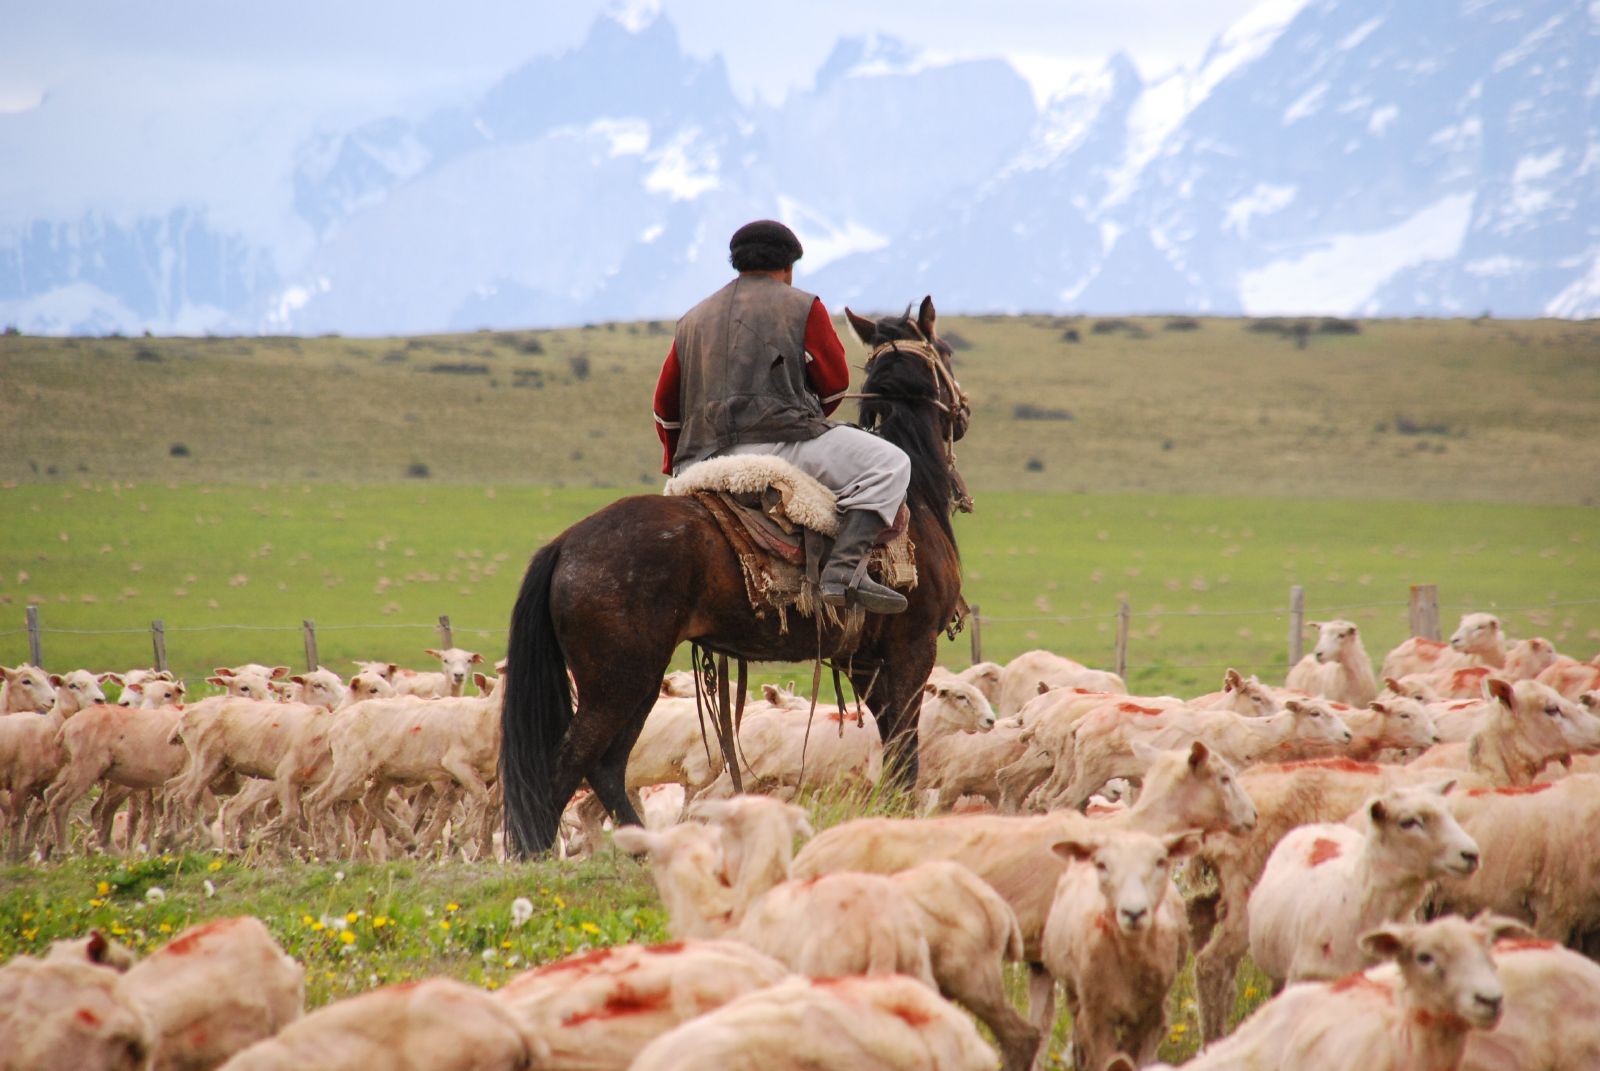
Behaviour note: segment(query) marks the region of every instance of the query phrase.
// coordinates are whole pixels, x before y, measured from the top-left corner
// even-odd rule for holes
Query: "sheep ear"
[[[235,675],[233,669],[229,667],[216,667],[213,671],[215,675],[225,677],[230,677]]]
[[[1374,826],[1379,826],[1385,823],[1388,818],[1388,811],[1381,799],[1374,799],[1368,807],[1368,814]]]
[[[1051,685],[1044,681],[1039,681],[1037,684],[1037,694],[1044,694],[1051,690]]]
[[[475,652],[469,660],[469,664],[481,664],[484,660],[481,654]]]
[[[1051,845],[1051,850],[1057,855],[1070,861],[1084,862],[1092,859],[1097,846],[1093,840],[1064,840]]]
[[[424,653],[429,656],[437,659],[442,657],[440,651],[430,648],[428,649],[424,649]]]
[[[302,685],[306,683],[305,677],[302,675],[294,675],[289,678],[289,681],[295,684]]]
[[[613,843],[624,852],[635,856],[652,853],[658,843],[657,835],[637,827],[623,826],[614,830],[611,835]]]
[[[1164,842],[1168,859],[1180,859],[1190,856],[1201,847],[1203,839],[1203,830],[1188,830],[1181,833],[1172,834],[1164,838]]]
[[[762,687],[762,693],[765,700],[770,703],[775,704],[779,701],[780,695],[780,691],[776,686],[769,684],[764,684]]]
[[[858,315],[846,306],[845,311],[848,322],[861,342],[869,345],[876,332],[876,322]]]
[[[479,689],[480,693],[486,693],[488,689],[488,677],[482,672],[473,673],[473,679],[475,686]]]
[[[86,956],[89,961],[96,964],[104,964],[109,947],[109,943],[103,934],[98,930],[93,930],[85,949]]]
[[[1504,704],[1509,709],[1515,709],[1515,695],[1511,684],[1502,678],[1494,677],[1488,677],[1482,682],[1488,695]]]
[[[1230,667],[1226,671],[1224,681],[1224,691],[1236,691],[1244,685],[1241,676],[1236,669]]]
[[[112,682],[121,685],[124,683],[121,676],[115,673],[105,673],[97,676],[97,682],[102,683]]]
[[[1188,758],[1188,763],[1191,769],[1197,771],[1205,764],[1212,753],[1202,741],[1197,740],[1192,743]]]
[[[937,694],[937,687],[932,681],[925,683],[923,689],[924,696],[931,696]]]
[[[270,679],[281,679],[289,675],[291,671],[290,666],[276,666],[271,670]]]
[[[1304,712],[1305,708],[1304,704],[1298,699],[1290,698],[1285,701],[1284,705],[1284,709],[1289,712],[1298,714]]]
[[[1534,939],[1537,935],[1521,921],[1505,916],[1492,913],[1486,908],[1471,919],[1472,923],[1486,930],[1492,942],[1507,939]]]
[[[1405,690],[1397,678],[1387,676],[1383,678],[1384,686],[1397,694],[1406,694]]]
[[[1408,945],[1409,927],[1388,925],[1369,932],[1361,937],[1359,943],[1363,952],[1373,959],[1392,959],[1398,957]]]
[[[206,678],[206,682],[215,685],[226,687],[229,683],[228,679],[222,676],[214,676]]]
[[[51,686],[59,688],[63,685],[64,681],[63,677],[58,674],[49,674],[48,679]]]
[[[1456,779],[1451,779],[1434,783],[1429,786],[1430,790],[1442,796],[1447,795],[1458,783]]]
[[[1320,631],[1323,627],[1323,623],[1314,621],[1309,623],[1310,627],[1316,630]]]

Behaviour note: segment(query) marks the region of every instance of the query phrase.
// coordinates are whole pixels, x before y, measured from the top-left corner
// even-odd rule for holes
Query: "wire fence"
[[[326,654],[334,664],[342,660],[392,658],[397,649],[391,640],[362,645],[358,642],[363,635],[427,637],[442,647],[454,647],[457,633],[470,645],[506,637],[508,627],[453,624],[447,614],[434,621],[317,624],[308,618],[297,624],[236,624],[168,625],[158,618],[147,627],[76,628],[47,626],[41,619],[38,606],[28,606],[24,627],[0,630],[0,642],[26,636],[29,662],[42,666],[57,645],[52,638],[83,640],[148,637],[151,666],[170,669],[166,638],[232,634],[296,636],[307,668],[315,668]],[[1249,660],[1255,671],[1282,673],[1302,659],[1306,620],[1304,588],[1293,586],[1284,604],[1254,609],[1135,609],[1123,599],[1113,611],[1096,613],[985,614],[978,605],[972,606],[965,622],[972,662],[984,661],[984,629],[1042,626],[1059,627],[1093,625],[1098,633],[1114,631],[1113,669],[1125,678],[1131,669],[1146,675],[1233,668],[1241,661],[1180,661],[1149,654],[1156,641],[1154,631],[1163,621],[1264,620],[1285,628],[1282,662],[1256,639]],[[1433,585],[1413,585],[1407,599],[1317,606],[1322,619],[1406,609],[1410,634],[1440,640],[1438,588]],[[1562,609],[1600,606],[1600,598],[1554,600],[1522,606],[1495,606],[1498,615],[1540,614]],[[231,644],[184,644],[179,660],[186,671],[212,665]],[[1217,646],[1213,642],[1175,653],[1211,655]],[[129,644],[116,644],[118,655],[142,663]],[[269,661],[285,661],[282,644],[273,644]],[[1130,628],[1134,621],[1153,624],[1142,636]]]

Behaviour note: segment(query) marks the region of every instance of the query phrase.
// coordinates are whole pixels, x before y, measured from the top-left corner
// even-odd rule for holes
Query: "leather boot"
[[[866,510],[851,510],[843,514],[838,534],[819,579],[820,594],[825,603],[836,607],[856,603],[871,613],[892,614],[903,612],[908,606],[906,598],[898,592],[873,580],[867,575],[866,564],[872,542],[884,526],[880,517],[874,512]]]

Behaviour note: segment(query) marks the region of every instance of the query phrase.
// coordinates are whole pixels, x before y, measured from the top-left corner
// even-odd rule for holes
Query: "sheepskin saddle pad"
[[[824,609],[835,623],[849,625],[819,599],[816,588],[818,572],[840,524],[835,495],[815,479],[779,457],[767,455],[738,455],[710,459],[691,466],[667,482],[663,494],[696,497],[710,512],[740,559],[750,603],[759,616],[769,608],[778,610],[781,631],[787,631],[787,611],[791,606],[806,617]],[[868,568],[883,583],[908,591],[916,585],[914,550],[908,535],[909,512],[903,505],[895,524],[877,537]]]

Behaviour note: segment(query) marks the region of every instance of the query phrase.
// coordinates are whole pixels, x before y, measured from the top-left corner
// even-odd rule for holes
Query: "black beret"
[[[803,256],[802,245],[792,230],[780,222],[772,220],[756,220],[741,227],[733,234],[729,244],[731,265],[738,271],[769,271],[786,269]]]

